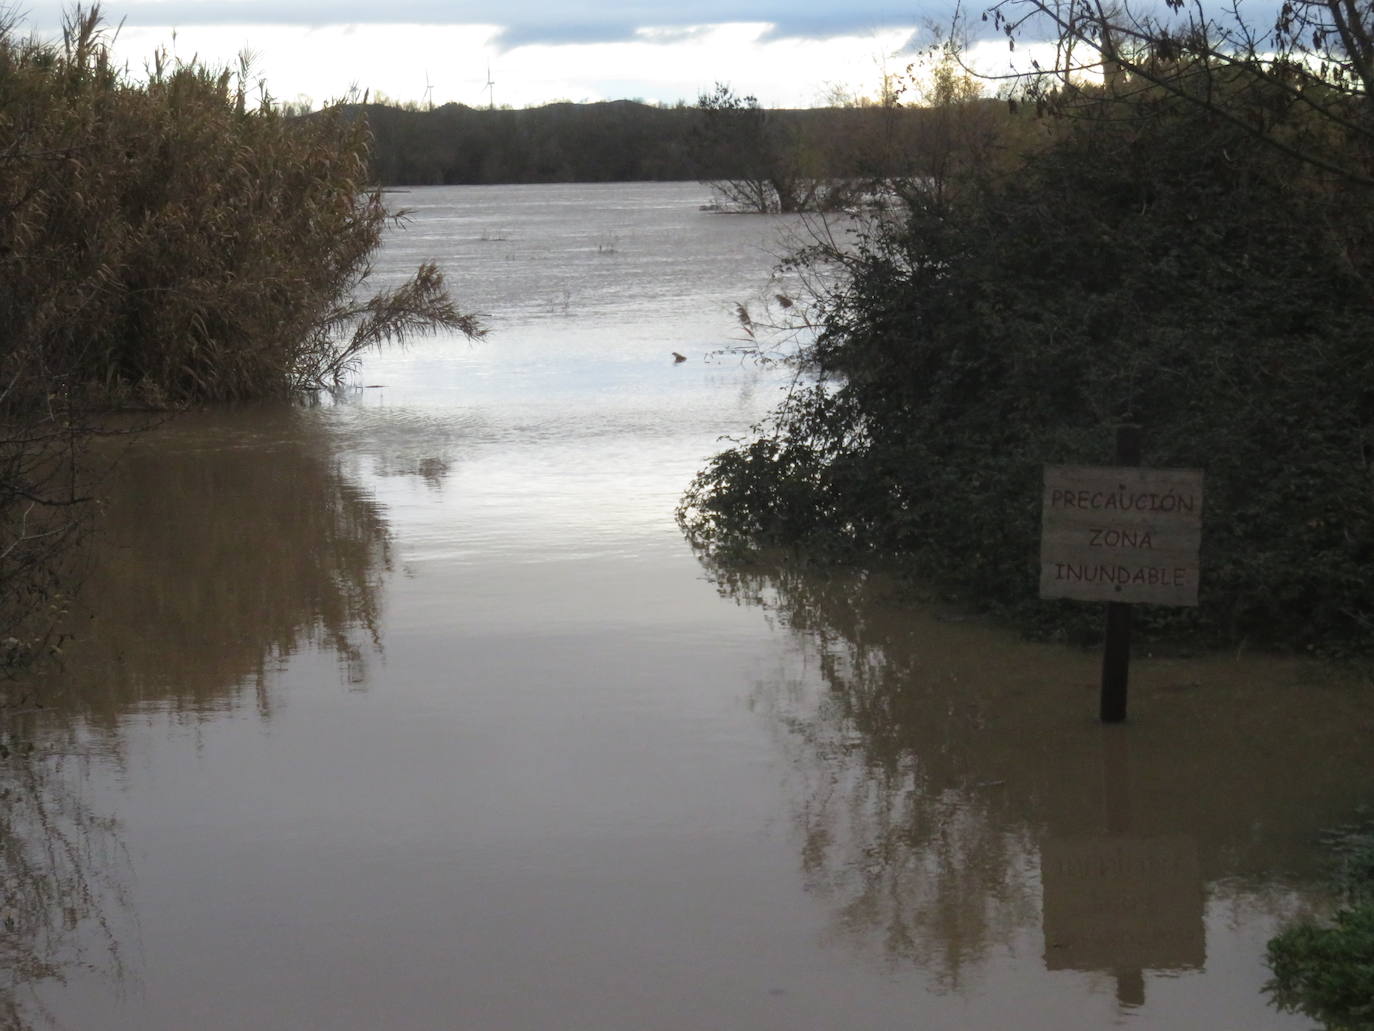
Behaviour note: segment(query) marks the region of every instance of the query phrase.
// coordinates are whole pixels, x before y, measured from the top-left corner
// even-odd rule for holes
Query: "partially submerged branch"
[[[482,338],[486,332],[479,315],[460,311],[447,294],[442,275],[433,262],[422,264],[413,278],[398,288],[381,291],[362,303],[352,302],[335,308],[325,325],[325,336],[308,355],[310,361],[296,374],[299,386],[335,386],[356,367],[363,353],[386,343],[397,343],[411,337],[450,332],[472,339]],[[346,332],[346,339],[335,340]]]

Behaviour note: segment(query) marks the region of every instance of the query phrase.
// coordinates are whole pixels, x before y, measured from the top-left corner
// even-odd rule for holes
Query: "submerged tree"
[[[849,201],[854,184],[838,173],[824,143],[803,132],[799,122],[780,119],[777,114],[761,107],[754,96],[739,96],[727,84],[717,83],[712,93],[702,95],[697,102],[701,117],[694,140],[702,179],[719,192],[729,206],[738,210],[765,213],[786,213],[835,209]]]

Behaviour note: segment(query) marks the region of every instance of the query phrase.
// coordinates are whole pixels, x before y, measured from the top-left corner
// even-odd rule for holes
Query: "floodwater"
[[[1373,772],[1369,692],[1316,665],[1249,654],[1138,660],[1128,726],[1095,723],[1097,658],[909,603],[880,577],[822,576],[782,564],[731,572],[695,555],[673,524],[674,501],[723,434],[741,434],[781,396],[789,375],[721,352],[738,337],[732,305],[766,289],[779,219],[708,215],[700,186],[661,185],[430,189],[396,197],[416,211],[379,260],[383,280],[431,256],[447,269],[462,303],[493,314],[489,340],[432,339],[369,359],[353,391],[313,407],[264,406],[188,414],[138,440],[109,477],[105,527],[60,669],[43,680],[26,728],[42,758],[8,766],[1,1019],[80,1029],[819,1029],[1307,1028],[1265,1002],[1264,943],[1286,920],[1324,907],[1313,843],[1319,829],[1349,818]]]

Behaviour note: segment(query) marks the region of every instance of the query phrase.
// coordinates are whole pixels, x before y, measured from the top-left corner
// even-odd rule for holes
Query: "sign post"
[[[1113,601],[1106,602],[1106,620],[1100,698],[1100,721],[1106,723],[1123,722],[1126,716],[1133,611],[1129,602]],[[1141,459],[1141,437],[1139,425],[1119,425],[1116,436],[1116,460],[1120,467],[1138,467]]]
[[[1122,425],[1117,432],[1117,467],[1046,466],[1043,475],[1040,597],[1107,602],[1106,639],[1103,658],[1100,718],[1105,723],[1125,720],[1133,603],[1193,606],[1197,604],[1203,477],[1201,470],[1140,468],[1140,428]]]

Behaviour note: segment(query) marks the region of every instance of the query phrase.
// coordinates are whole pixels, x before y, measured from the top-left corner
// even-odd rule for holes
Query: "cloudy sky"
[[[156,47],[165,46],[182,58],[197,56],[216,64],[231,62],[246,46],[256,54],[256,69],[279,100],[312,99],[316,104],[340,96],[354,86],[400,100],[431,100],[521,106],[558,99],[581,101],[633,98],[662,102],[691,101],[721,80],[771,106],[804,106],[817,103],[832,86],[872,95],[884,71],[900,71],[932,36],[930,24],[949,19],[953,0],[643,0],[569,3],[550,0],[335,0],[107,0],[102,9],[109,25],[120,25],[115,51],[136,73]],[[26,24],[45,34],[59,27],[63,4],[46,0],[22,4]]]

